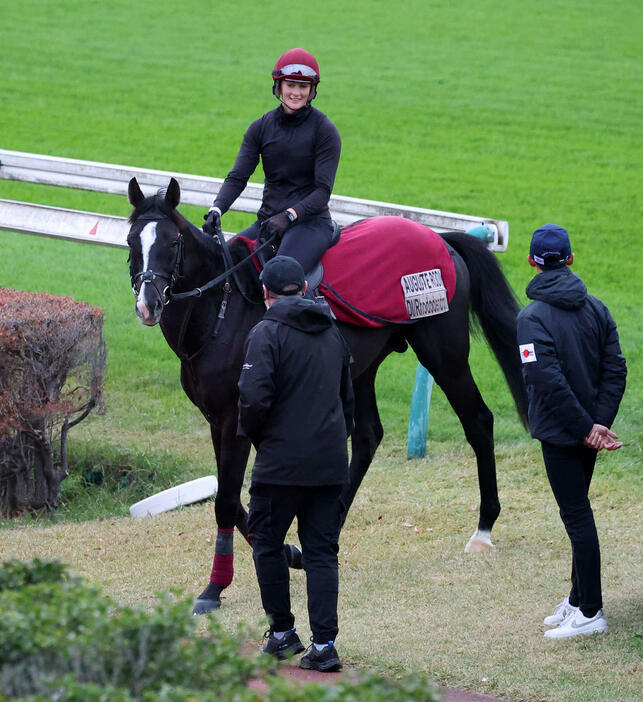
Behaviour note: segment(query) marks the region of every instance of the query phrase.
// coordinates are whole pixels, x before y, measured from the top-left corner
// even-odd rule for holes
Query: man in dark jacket
[[[333,321],[328,305],[303,298],[306,287],[303,269],[295,259],[278,255],[267,263],[261,275],[268,310],[263,320],[252,329],[246,341],[245,358],[239,382],[239,428],[252,440],[257,452],[251,480],[248,528],[263,605],[270,622],[270,632],[263,651],[281,658],[304,650],[296,631],[290,605],[289,572],[283,549],[286,533],[296,516],[302,552],[302,564],[306,573],[309,617],[313,644],[309,654],[303,657],[299,666],[324,671],[338,670],[341,665],[334,643],[337,632],[338,563],[337,559],[341,514],[340,492],[348,480],[347,438],[353,423],[353,394],[350,376],[350,351]]]
[[[532,436],[540,440],[547,474],[572,546],[571,592],[543,622],[555,627],[545,632],[545,637],[555,639],[607,631],[607,622],[602,610],[599,543],[588,493],[598,450],[616,450],[622,445],[610,429],[625,389],[626,365],[621,350],[616,326],[606,306],[598,299],[589,295],[583,281],[569,270],[574,258],[566,230],[554,224],[546,224],[533,233],[528,262],[539,271],[527,287],[527,296],[533,300],[518,316],[518,340],[529,401],[529,423]]]

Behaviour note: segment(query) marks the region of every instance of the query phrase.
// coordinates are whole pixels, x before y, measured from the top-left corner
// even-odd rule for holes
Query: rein
[[[225,271],[202,286],[197,287],[190,291],[175,294],[170,291],[170,300],[182,300],[194,297],[199,297],[208,290],[224,282],[229,283],[230,276],[232,276],[236,285],[240,292],[247,301],[256,304],[261,304],[247,298],[239,281],[235,274],[241,267],[270,245],[275,240],[275,234],[259,246],[251,253],[236,264],[233,264],[229,248],[219,226],[216,233],[217,238],[222,249]]]
[[[223,283],[223,294],[212,333],[213,339],[218,336],[226,313],[232,288],[229,278],[233,280],[239,292],[246,301],[252,304],[262,304],[250,299],[243,288],[237,274],[239,269],[263,250],[272,244],[277,235],[272,236],[259,246],[251,253],[235,265],[219,223],[215,235],[221,248],[224,267],[223,272],[203,285],[182,293],[173,293],[172,288],[181,274],[184,254],[184,234],[179,230],[177,250],[173,271],[170,276],[157,273],[149,269],[135,274],[130,270],[133,294],[137,296],[144,283],[152,283],[157,290],[165,307],[172,301],[190,301],[180,327],[176,353],[183,362],[191,362],[203,349],[206,342],[196,351],[189,355],[182,352],[183,344],[193,309],[194,302],[209,290]],[[166,207],[158,207],[164,216],[176,223]],[[155,282],[156,277],[168,283],[161,292]],[[146,213],[138,218],[154,220],[159,218],[150,213]]]

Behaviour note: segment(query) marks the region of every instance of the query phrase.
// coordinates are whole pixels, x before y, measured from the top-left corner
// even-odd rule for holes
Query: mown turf
[[[229,5],[192,0],[182,3],[119,0],[90,4],[77,1],[0,0],[1,147],[25,151],[222,177],[230,169],[244,130],[253,118],[273,107],[269,74],[277,55],[291,46],[305,46],[318,55],[323,79],[316,104],[334,120],[343,136],[343,152],[334,192],[348,195],[507,219],[510,226],[509,251],[498,256],[514,288],[524,303],[523,291],[533,272],[524,262],[532,230],[548,220],[568,227],[576,255],[574,269],[609,306],[618,323],[629,370],[628,388],[615,428],[627,445],[598,464],[606,494],[613,488],[621,497],[612,509],[630,514],[641,492],[636,481],[623,490],[620,478],[637,475],[641,455],[641,9],[633,1],[547,0],[533,5],[512,1],[453,2],[411,0],[398,5],[372,0],[330,1],[321,5],[243,1]],[[212,471],[207,425],[179,389],[178,364],[157,329],[145,329],[135,320],[124,251],[0,232],[0,285],[71,295],[104,308],[108,344],[105,415],[93,417],[71,431],[71,457],[83,467],[88,459],[116,470],[123,463],[136,469],[158,462],[159,487],[176,479],[184,465],[186,478]],[[543,482],[537,452],[517,421],[497,366],[483,343],[474,342],[471,361],[475,376],[495,417],[506,528],[517,530],[511,560],[494,565],[492,576],[501,582],[493,596],[510,598],[501,616],[560,597],[568,567],[565,539]],[[517,639],[497,637],[481,642],[498,654],[488,659],[498,681],[495,692],[528,699],[628,699],[617,678],[636,674],[618,661],[640,641],[641,624],[629,598],[641,569],[630,562],[637,549],[636,521],[618,520],[618,536],[633,543],[623,553],[632,579],[623,579],[618,562],[606,572],[606,590],[618,614],[615,639],[580,644],[572,657],[574,666],[592,659],[596,646],[607,649],[603,677],[612,679],[609,657],[619,672],[604,693],[601,680],[573,669],[573,664],[545,672],[551,680],[537,680],[539,660],[523,656]],[[377,383],[384,428],[392,442],[364,496],[375,502],[394,492],[400,499],[393,508],[396,524],[407,521],[405,503],[423,502],[412,475],[404,466],[404,441],[415,362],[409,353],[386,362]],[[457,499],[461,480],[476,481],[457,419],[436,389],[431,407],[430,456],[436,462],[452,460],[453,485],[448,468],[438,481],[456,515],[469,508]],[[115,197],[0,180],[0,197],[127,215],[126,196]],[[447,645],[434,667],[422,656],[422,641],[400,640],[401,645],[417,648],[417,658],[403,665],[422,667],[443,680],[485,691],[476,667],[456,664],[461,655]],[[463,632],[476,611],[484,617],[485,601],[474,598],[474,612],[461,617],[463,603],[479,590],[480,563],[462,579],[446,583],[443,618]],[[384,565],[400,552],[404,570],[409,554],[405,528],[390,530],[386,547],[378,542]],[[513,467],[520,455],[535,463],[533,471],[518,472],[524,490],[508,489]],[[359,661],[372,662],[360,639],[374,636],[355,634],[347,653]],[[539,573],[539,584],[526,605],[519,596],[525,578]],[[389,585],[389,597],[428,607],[433,597],[413,593],[407,601]],[[235,230],[250,220],[232,213],[223,218],[226,229]],[[548,498],[547,524],[529,517]],[[355,538],[367,549],[372,533],[355,526]],[[459,553],[461,536],[445,533],[452,554]],[[103,513],[88,495],[81,514]],[[551,546],[534,552],[526,543],[551,538]],[[511,615],[483,628],[511,628]],[[560,691],[557,679],[566,679],[576,698]],[[441,561],[435,563],[435,578],[452,571]],[[196,223],[203,213],[199,208],[184,208]],[[549,570],[549,549],[561,549]],[[473,526],[474,513],[468,510],[464,530]],[[542,645],[531,628],[529,647]],[[606,534],[606,558],[616,533]],[[124,487],[123,510],[134,487]],[[207,563],[185,564],[206,573]]]

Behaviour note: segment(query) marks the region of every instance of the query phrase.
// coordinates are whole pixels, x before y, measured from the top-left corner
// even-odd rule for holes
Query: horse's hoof
[[[196,599],[192,612],[193,615],[207,614],[208,613],[217,610],[221,605],[221,600],[214,600]]]
[[[211,582],[197,598],[194,605],[192,612],[193,615],[205,614],[213,611],[221,607],[220,594],[224,588],[217,584]]]
[[[474,553],[492,550],[495,548],[491,540],[491,532],[489,531],[476,530],[476,532],[472,535],[464,549],[465,553]]]
[[[284,549],[289,567],[293,569],[302,569],[302,552],[297,546],[289,544],[284,545]]]

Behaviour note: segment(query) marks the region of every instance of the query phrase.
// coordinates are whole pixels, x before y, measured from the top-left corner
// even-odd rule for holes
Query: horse
[[[128,237],[130,272],[136,312],[144,326],[159,325],[168,345],[181,361],[180,374],[183,390],[209,423],[219,479],[214,508],[218,533],[209,585],[196,599],[193,614],[202,614],[219,608],[221,593],[233,580],[233,534],[235,525],[248,541],[247,513],[239,498],[251,444],[237,433],[237,385],[242,365],[245,338],[250,329],[261,320],[265,310],[257,269],[245,243],[234,238],[230,241],[204,233],[179,213],[180,187],[174,178],[154,196],[146,197],[134,177],[128,185],[128,199],[133,207]],[[389,354],[411,348],[445,394],[456,413],[476,457],[480,496],[479,523],[464,550],[475,551],[493,548],[490,532],[500,512],[493,438],[493,416],[475,384],[468,362],[471,311],[479,324],[507,380],[519,417],[525,425],[527,404],[516,341],[516,318],[520,307],[495,258],[484,243],[464,232],[441,233],[455,270],[456,288],[446,312],[416,320],[410,324],[387,324],[369,327],[337,322],[353,355],[352,374],[355,399],[355,426],[351,439],[350,483],[341,495],[346,513],[384,435],[375,395],[375,379],[379,366]],[[298,548],[286,545],[285,554],[291,567],[302,567]]]

